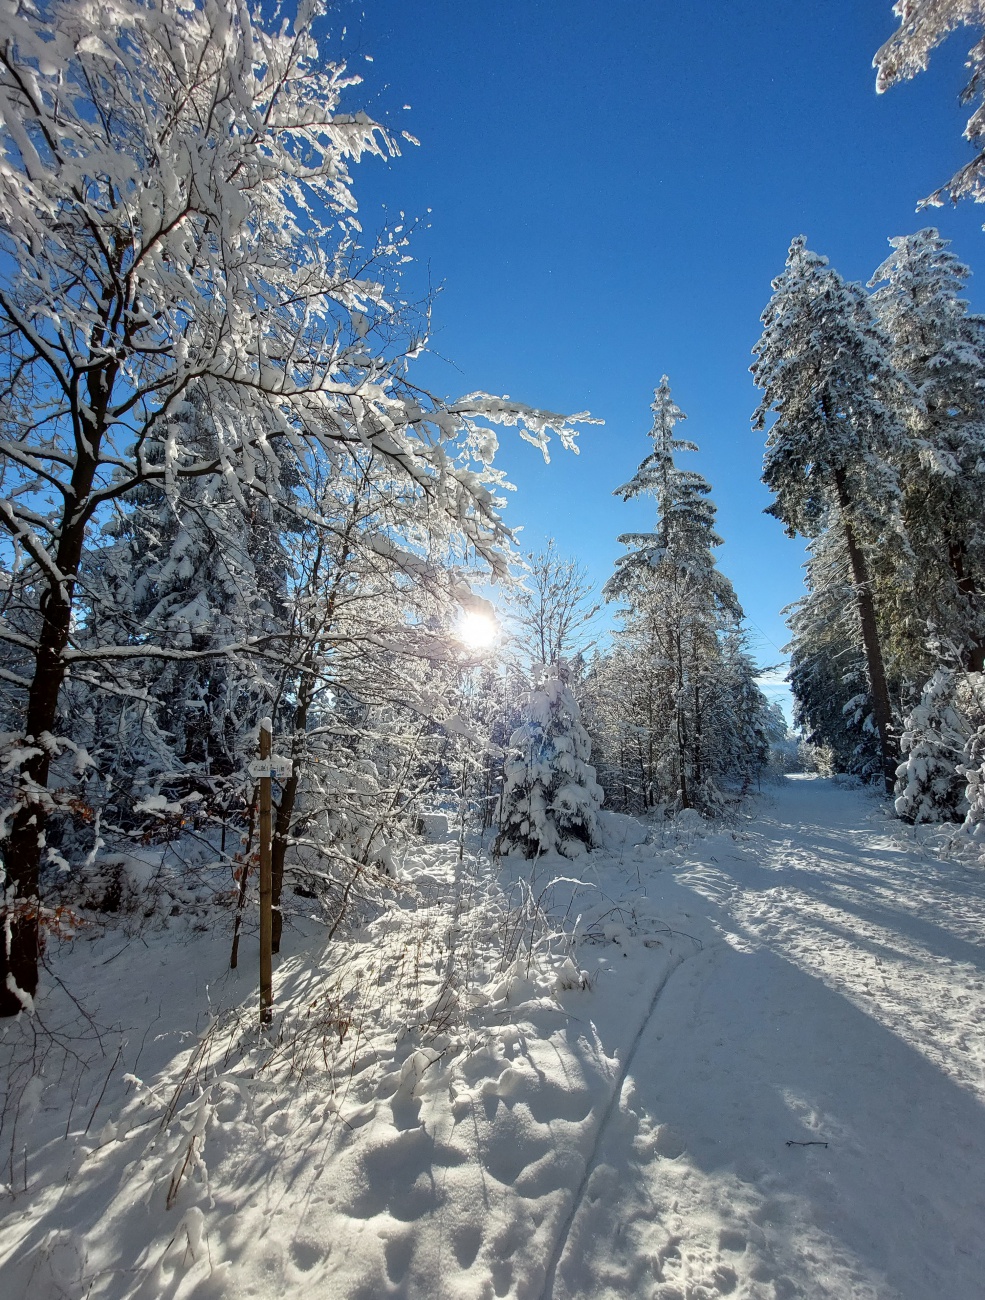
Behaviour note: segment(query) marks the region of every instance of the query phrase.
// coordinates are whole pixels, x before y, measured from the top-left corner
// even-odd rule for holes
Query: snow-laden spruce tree
[[[741,619],[741,610],[730,582],[717,568],[713,552],[722,542],[715,530],[716,507],[709,497],[710,485],[698,472],[678,468],[674,458],[679,451],[698,451],[695,443],[674,436],[675,425],[686,417],[673,401],[667,376],[663,376],[650,407],[654,417],[649,435],[654,449],[641,463],[632,479],[614,492],[626,501],[649,495],[656,500],[657,520],[654,532],[623,534],[618,540],[629,549],[616,561],[616,569],[605,590],[609,598],[624,599],[657,577],[680,578],[703,599],[712,621]]]
[[[892,9],[900,21],[898,30],[876,53],[873,62],[877,70],[876,90],[880,93],[926,69],[933,50],[959,27],[966,26],[980,30],[985,26],[985,3],[981,0],[897,0]],[[985,108],[982,101],[985,88],[985,40],[980,36],[969,51],[966,63],[971,75],[960,96],[961,102],[974,104],[975,108],[965,127],[964,134],[976,150],[976,156],[961,168],[940,189],[923,201],[927,205],[941,206],[945,200],[956,201],[967,196],[979,202],[985,198]]]
[[[716,567],[713,551],[722,542],[715,530],[715,511],[707,481],[698,473],[677,467],[674,454],[697,448],[674,434],[677,423],[686,417],[673,400],[666,375],[654,393],[650,434],[653,447],[631,480],[616,491],[625,501],[647,495],[656,499],[657,519],[653,532],[624,534],[619,540],[627,547],[604,594],[622,605],[613,653],[593,671],[595,697],[610,704],[593,709],[606,738],[606,770],[616,789],[636,792],[635,808],[694,807],[709,811],[717,804],[719,785],[735,776],[746,741],[737,720],[744,707],[738,697],[754,684],[744,681],[745,661],[725,649],[727,637],[738,625],[743,615],[731,583]]]
[[[985,722],[977,727],[967,740],[959,771],[965,782],[965,794],[967,805],[965,824],[972,834],[985,837]]]
[[[956,649],[961,666],[976,673],[985,665],[985,433],[985,318],[969,314],[961,295],[969,274],[934,228],[927,228],[910,236],[891,239],[892,253],[873,275],[873,307],[890,340],[890,359],[908,378],[917,396],[903,410],[908,436],[901,447],[899,469],[902,492],[902,517],[909,546],[886,589],[899,644],[901,676],[921,682],[933,666],[927,647],[928,632]]]
[[[958,770],[964,756],[969,730],[967,720],[961,715],[956,702],[957,681],[954,671],[943,667],[937,669],[925,686],[919,703],[905,719],[901,742],[904,760],[897,769],[895,808],[901,818],[912,823],[960,821],[967,810],[966,781]]]
[[[848,557],[874,720],[887,790],[891,791],[895,766],[891,703],[874,594],[873,552],[885,545],[899,515],[899,489],[895,469],[904,436],[900,410],[912,389],[891,360],[889,341],[875,319],[867,296],[860,285],[848,283],[799,237],[792,242],[784,271],[773,283],[774,294],[762,318],[765,331],[754,349],[757,359],[751,371],[765,394],[754,416],[754,428],[768,431],[763,479],[776,498],[769,511],[785,525],[788,534],[814,538],[827,529],[838,529]]]
[[[503,572],[506,534],[497,514],[490,424],[521,425],[523,434],[543,449],[552,431],[568,446],[575,434],[568,419],[480,393],[449,403],[432,399],[405,379],[406,362],[423,344],[402,328],[385,269],[403,257],[401,232],[385,232],[374,248],[363,249],[349,171],[364,155],[396,152],[386,131],[362,112],[344,111],[340,100],[354,78],[318,49],[312,26],[318,6],[304,7],[296,24],[257,17],[235,0],[118,0],[111,14],[90,0],[53,0],[42,7],[12,5],[0,15],[0,159],[0,323],[5,341],[0,388],[0,457],[6,493],[0,515],[12,552],[19,607],[35,606],[36,616],[0,626],[14,653],[2,667],[13,697],[1,834],[5,872],[0,959],[0,1014],[16,1014],[36,990],[39,946],[38,874],[47,818],[58,797],[48,790],[52,762],[72,737],[58,734],[59,700],[69,667],[96,677],[105,664],[140,656],[162,661],[194,657],[194,648],[74,644],[80,560],[108,508],[144,483],[159,483],[171,495],[182,480],[219,473],[240,506],[288,473],[303,481],[347,444],[369,448],[450,521],[480,556]],[[215,419],[216,452],[203,462],[179,436],[166,440],[163,461],[150,454],[164,421],[195,386]]]
[[[878,734],[874,724],[850,566],[843,537],[837,529],[818,534],[809,544],[804,596],[786,611],[791,632],[789,679],[794,696],[794,723],[805,731],[809,743],[828,752],[834,770],[867,778],[882,775],[882,760]]]
[[[592,658],[584,685],[586,726],[592,738],[597,772],[609,806],[630,813],[648,812],[661,807],[667,792],[677,789],[674,762],[677,750],[668,742],[666,721],[672,710],[669,664],[658,628],[642,619],[631,620],[625,617],[611,647]]]
[[[966,806],[965,827],[972,834],[979,837],[985,836],[985,673],[956,673],[955,709],[965,736],[964,750],[957,765],[957,773],[964,786],[964,798]]]
[[[748,639],[739,625],[727,630],[721,639],[722,669],[708,685],[716,697],[715,706],[710,712],[712,761],[707,764],[711,782],[730,776],[741,793],[745,794],[770,763],[772,747],[786,739],[788,729],[781,707],[770,702],[756,682],[759,671],[748,649]],[[716,757],[719,753],[727,756],[725,761],[731,764],[730,774],[722,770]]]
[[[258,718],[271,713],[271,674],[259,646],[260,637],[284,632],[291,566],[276,515],[279,484],[238,502],[223,475],[214,473],[183,479],[170,494],[159,482],[144,483],[115,503],[100,540],[83,554],[77,644],[82,652],[90,645],[193,651],[194,658],[124,658],[113,668],[113,691],[94,689],[85,678],[81,683],[100,719],[88,747],[96,769],[110,780],[120,806],[165,791],[171,800],[194,792],[216,808],[228,806],[231,786],[242,786],[241,772],[251,755]],[[163,463],[169,439],[182,443],[195,463],[207,463],[217,455],[217,441],[211,416],[193,387],[188,400],[160,422],[157,438],[148,438],[147,460]],[[169,745],[163,754],[156,744],[141,754],[120,743],[123,733],[138,739],[132,728],[123,728],[121,714],[132,709],[135,699],[143,703],[138,716],[149,739],[168,732]],[[252,641],[258,649],[239,660],[229,649]],[[73,705],[79,703],[79,684],[72,682]]]
[[[591,759],[591,741],[581,721],[580,709],[564,679],[563,664],[541,669],[523,708],[524,721],[511,737],[505,769],[500,832],[495,844],[497,853],[532,858],[553,851],[573,859],[602,842],[598,815],[603,797]]]

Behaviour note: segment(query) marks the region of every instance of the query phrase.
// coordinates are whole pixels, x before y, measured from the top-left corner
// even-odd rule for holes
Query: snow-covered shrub
[[[895,809],[900,817],[912,823],[960,821],[966,810],[965,780],[959,768],[968,738],[968,723],[957,706],[955,672],[946,668],[938,668],[924,687],[920,701],[906,719],[901,744],[906,759],[897,767]]]
[[[598,814],[604,796],[590,762],[592,744],[582,723],[579,707],[556,667],[541,671],[524,709],[527,720],[510,737],[511,754],[506,763],[501,831],[496,843],[497,852],[531,857],[554,851],[572,858],[602,843]]]
[[[958,686],[957,704],[966,723],[966,740],[958,771],[965,784],[965,799],[966,803],[965,826],[974,835],[985,835],[985,673],[966,673]]]
[[[980,726],[966,743],[963,761],[959,769],[966,782],[966,794],[967,810],[964,824],[973,834],[980,835],[985,834],[985,726]]]

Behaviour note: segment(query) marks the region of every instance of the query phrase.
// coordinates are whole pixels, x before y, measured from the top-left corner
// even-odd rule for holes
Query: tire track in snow
[[[622,1094],[622,1090],[640,1043],[651,1021],[660,999],[672,975],[701,951],[709,951],[707,945],[691,955],[676,958],[658,981],[647,1010],[629,1046],[623,1065],[619,1071],[609,1100],[600,1118],[582,1177],[576,1189],[568,1212],[563,1222],[550,1257],[541,1300],[551,1300],[556,1279],[556,1273],[564,1253],[574,1221],[583,1202],[588,1183],[597,1164],[604,1135]]]

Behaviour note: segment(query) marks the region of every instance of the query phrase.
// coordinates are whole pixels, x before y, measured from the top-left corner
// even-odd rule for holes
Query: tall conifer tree
[[[771,414],[776,416],[768,431],[763,480],[777,498],[768,511],[784,524],[789,534],[815,537],[827,528],[838,529],[847,551],[871,697],[872,714],[879,741],[887,789],[891,789],[895,765],[891,735],[892,711],[873,591],[872,553],[894,526],[900,493],[894,468],[905,435],[898,412],[908,385],[890,358],[888,340],[875,319],[863,288],[847,282],[799,237],[791,244],[784,272],[773,282],[774,294],[763,316],[764,332],[754,351],[758,358],[751,370],[765,395],[754,416],[754,428],[766,429]]]
[[[723,638],[743,617],[731,583],[717,568],[713,551],[722,542],[715,530],[715,510],[707,481],[698,473],[677,467],[674,453],[697,450],[695,444],[675,436],[675,425],[686,417],[673,401],[666,375],[653,395],[652,449],[631,480],[616,491],[625,501],[647,495],[656,498],[657,520],[653,532],[623,534],[619,540],[628,547],[604,593],[625,606],[615,652],[600,676],[612,701],[629,710],[629,716],[614,718],[609,730],[618,749],[635,770],[631,782],[644,809],[660,803],[711,810],[717,799],[717,781],[734,770],[746,741],[736,720],[746,713],[745,689],[762,697],[751,681],[751,666],[742,657],[723,650]]]
[[[909,630],[910,645],[904,648],[903,674],[924,681],[931,667],[925,648],[929,631],[967,669],[978,673],[985,665],[985,406],[985,318],[969,314],[961,294],[969,273],[934,228],[890,240],[892,253],[874,274],[872,303],[890,340],[892,361],[911,381],[917,398],[905,407],[909,435],[901,449],[902,518],[913,555],[903,580],[887,584],[887,594],[895,599],[894,623]]]

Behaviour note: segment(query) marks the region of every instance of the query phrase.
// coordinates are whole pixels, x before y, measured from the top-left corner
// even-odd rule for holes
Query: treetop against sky
[[[499,460],[519,489],[506,514],[528,550],[552,536],[602,583],[620,552],[617,535],[649,524],[649,503],[622,504],[611,492],[630,476],[643,453],[653,389],[664,372],[689,419],[681,432],[701,446],[692,463],[711,483],[724,542],[718,562],[737,587],[761,662],[775,662],[788,636],[779,610],[801,594],[803,548],[762,512],[770,497],[760,482],[762,437],[749,431],[758,395],[748,371],[764,308],[792,238],[800,233],[847,278],[866,281],[888,253],[887,239],[934,223],[974,271],[978,263],[983,212],[972,203],[917,213],[916,205],[973,154],[960,137],[969,112],[958,103],[969,33],[960,32],[934,54],[927,74],[877,96],[871,58],[896,27],[889,0],[836,0],[797,6],[706,0],[682,7],[617,0],[600,9],[584,0],[564,4],[511,0],[489,7],[379,0],[371,6],[342,3],[330,14],[332,53],[341,53],[364,79],[351,101],[414,139],[392,163],[371,159],[357,170],[355,187],[366,232],[401,211],[417,223],[404,285],[411,300],[435,290],[430,354],[418,363],[417,379],[448,395],[480,388],[563,410],[590,409],[606,426],[583,432],[577,457],[556,452],[550,465],[504,437]],[[973,278],[969,292],[973,309],[985,304]]]

